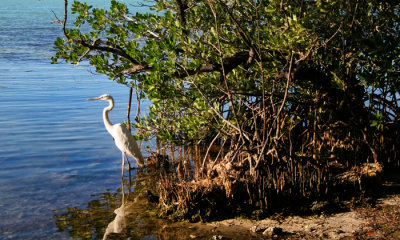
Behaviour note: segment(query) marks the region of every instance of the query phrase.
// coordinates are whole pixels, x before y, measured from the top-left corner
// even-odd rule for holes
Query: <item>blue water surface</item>
[[[91,67],[84,63],[78,66],[67,64],[50,65],[50,58],[54,54],[53,43],[57,36],[61,36],[61,25],[51,23],[55,18],[53,12],[62,18],[63,14],[63,0],[1,0],[0,9],[0,239],[69,239],[68,232],[58,232],[52,216],[55,209],[64,209],[69,206],[83,206],[98,194],[116,190],[120,185],[121,154],[104,128],[102,120],[102,109],[108,104],[104,102],[89,102],[85,100],[106,93],[113,95],[117,105],[109,115],[113,123],[125,121],[129,89],[110,80],[103,76],[91,74]],[[100,7],[110,4],[107,0],[87,0],[90,4]],[[141,111],[145,112],[146,104],[144,104]]]

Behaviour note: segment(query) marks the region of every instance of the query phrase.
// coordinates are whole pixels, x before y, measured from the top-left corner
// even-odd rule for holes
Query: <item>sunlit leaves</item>
[[[366,4],[338,0],[322,1],[185,1],[184,16],[180,16],[179,7],[176,1],[163,0],[154,2],[154,12],[144,13],[131,12],[128,5],[112,0],[109,9],[100,9],[75,1],[72,5],[72,12],[75,16],[74,26],[65,32],[73,42],[59,37],[55,42],[56,54],[52,62],[62,59],[75,64],[87,58],[97,71],[123,84],[133,84],[142,95],[153,102],[149,114],[138,123],[147,136],[157,134],[165,140],[177,141],[202,139],[225,121],[235,124],[249,120],[241,105],[246,102],[258,103],[263,96],[275,97],[279,107],[284,95],[287,78],[281,73],[288,72],[290,57],[293,56],[292,81],[290,87],[290,99],[305,104],[315,95],[315,91],[323,85],[344,92],[351,84],[377,87],[394,86],[398,91],[400,87],[395,81],[399,74],[399,12],[389,3],[370,1]],[[311,76],[296,77],[293,72],[300,67],[313,69],[327,78],[323,80]],[[246,54],[252,51],[254,55],[235,65],[242,53]],[[235,120],[232,114],[227,114],[233,107],[238,114]],[[206,66],[213,69],[202,71]],[[217,110],[222,116],[215,116]],[[213,109],[214,103],[220,107]],[[146,69],[141,71],[128,69]]]

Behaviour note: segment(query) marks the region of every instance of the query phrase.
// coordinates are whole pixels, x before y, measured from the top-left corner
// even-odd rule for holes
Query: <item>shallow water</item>
[[[54,52],[52,46],[53,42],[61,33],[60,25],[51,23],[54,18],[53,11],[60,17],[63,12],[63,0],[2,0],[0,6],[0,239],[68,239],[72,237],[66,231],[60,232],[52,215],[71,207],[85,207],[89,201],[93,201],[108,193],[114,193],[121,185],[120,178],[121,154],[104,128],[102,120],[102,109],[108,104],[104,102],[87,102],[85,99],[107,93],[113,95],[117,105],[110,114],[111,121],[115,123],[124,121],[129,90],[126,86],[116,84],[104,77],[89,72],[90,67],[84,64],[77,66],[66,64],[50,65],[50,58]],[[109,4],[107,0],[90,0],[86,1],[99,7]],[[142,112],[145,112],[146,105],[144,102]]]

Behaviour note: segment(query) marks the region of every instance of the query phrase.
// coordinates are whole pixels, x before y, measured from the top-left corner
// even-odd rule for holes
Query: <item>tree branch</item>
[[[120,72],[114,77],[114,79],[128,73],[130,75],[144,72],[150,74],[152,70],[152,67],[138,62],[137,60],[133,58],[120,46],[110,42],[98,39],[94,39],[92,43],[90,43],[82,39],[72,39],[68,36],[66,26],[68,15],[68,0],[64,0],[64,19],[60,20],[56,17],[55,22],[62,24],[63,35],[68,42],[78,44],[88,49],[82,56],[80,56],[78,61],[81,61],[90,51],[103,52],[107,52],[115,54],[128,60],[133,66]],[[219,63],[207,63],[195,69],[187,69],[183,72],[178,70],[171,76],[179,78],[183,78],[192,75],[210,72],[218,72],[227,74],[240,65],[242,65],[246,68],[250,67],[254,62],[255,58],[254,49],[250,47],[250,51],[241,51],[230,57],[223,59],[222,58],[223,66]],[[181,0],[177,0],[177,4],[179,7],[179,17],[184,21],[184,13],[187,7],[187,3]],[[152,32],[148,32],[153,36],[159,38],[159,35]],[[134,19],[125,16],[126,20],[134,21]]]

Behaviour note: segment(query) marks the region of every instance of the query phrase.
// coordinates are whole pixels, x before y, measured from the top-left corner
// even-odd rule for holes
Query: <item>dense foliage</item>
[[[400,10],[398,1],[358,0],[354,1],[344,0],[235,1],[215,0],[154,0],[151,13],[131,13],[128,6],[113,0],[109,9],[96,9],[84,3],[73,2],[72,13],[76,15],[74,27],[66,28],[66,18],[58,21],[63,25],[64,38],[58,38],[55,44],[58,51],[53,60],[62,59],[76,64],[86,58],[100,72],[121,83],[133,86],[141,97],[152,101],[149,114],[135,124],[144,137],[157,136],[161,141],[178,145],[191,142],[202,143],[207,153],[196,168],[197,177],[212,179],[233,206],[236,201],[263,208],[278,207],[286,202],[273,199],[320,198],[329,195],[335,188],[338,175],[352,168],[359,168],[369,162],[398,166],[399,123],[400,25]],[[182,177],[180,187],[162,188],[166,191],[175,191],[179,194],[163,194],[165,203],[180,202],[182,208],[189,207],[178,195],[186,191],[192,192],[195,200],[197,191],[204,192],[209,186],[191,185]],[[208,146],[218,146],[221,151],[210,159]]]

